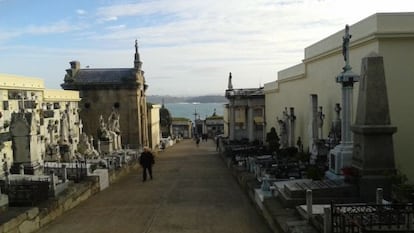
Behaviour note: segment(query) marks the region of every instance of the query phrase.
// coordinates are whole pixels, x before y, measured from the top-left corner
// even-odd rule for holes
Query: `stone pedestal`
[[[113,145],[112,140],[107,140],[109,141],[100,141],[100,147],[101,153],[106,154],[111,154],[113,151]]]
[[[329,169],[325,174],[328,179],[343,179],[342,172],[342,168],[345,167],[350,166],[352,162],[353,150],[353,144],[351,143],[346,144],[344,143],[345,144],[340,144],[330,151],[328,157],[329,155]]]
[[[29,175],[41,175],[43,172],[43,170],[41,166],[38,162],[31,162],[33,163],[28,162],[26,163],[13,163],[10,169],[10,173],[13,174],[20,174],[21,172],[21,166],[23,166],[23,168],[24,174]]]

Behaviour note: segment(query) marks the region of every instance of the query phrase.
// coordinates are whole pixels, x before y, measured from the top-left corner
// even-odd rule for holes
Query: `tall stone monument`
[[[12,140],[13,156],[13,164],[10,170],[12,174],[20,174],[20,168],[23,167],[25,174],[40,174],[41,167],[39,160],[39,150],[40,146],[38,142],[38,132],[34,113],[28,112],[23,111],[16,113],[12,113],[12,116],[10,128],[10,132]]]
[[[350,129],[352,118],[352,114],[353,92],[353,88],[354,82],[358,82],[360,76],[352,72],[352,68],[349,63],[349,44],[351,37],[349,33],[349,27],[350,26],[346,25],[345,30],[345,34],[343,37],[342,51],[345,62],[345,67],[344,65],[343,70],[336,78],[336,82],[341,84],[342,88],[342,104],[343,108],[342,112],[341,131],[341,143],[329,152],[329,171],[327,171],[326,176],[331,179],[337,179],[341,177],[342,173],[341,168],[351,166],[351,164],[353,149],[352,133]]]
[[[395,167],[392,135],[397,131],[396,127],[392,126],[390,118],[383,60],[381,56],[375,54],[368,57],[363,58],[361,68],[361,77],[358,103],[355,124],[351,126],[354,134],[354,148],[352,160],[352,166],[358,169],[360,177],[360,195],[363,200],[368,201],[375,200],[375,192],[376,188],[383,188],[385,197],[390,197],[391,189],[391,175],[395,174]]]

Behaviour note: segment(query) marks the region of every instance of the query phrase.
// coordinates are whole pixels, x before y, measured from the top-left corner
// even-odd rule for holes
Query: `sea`
[[[194,121],[195,117],[195,113],[197,114],[196,118],[199,119],[205,119],[205,118],[213,115],[215,110],[216,111],[216,115],[223,116],[224,108],[225,103],[165,103],[165,108],[167,108],[170,112],[173,118],[174,117],[182,117],[187,118],[190,120]]]

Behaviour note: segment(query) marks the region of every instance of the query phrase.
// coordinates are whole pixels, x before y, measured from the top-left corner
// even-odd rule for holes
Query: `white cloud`
[[[54,68],[59,78],[67,67],[67,63],[72,59],[80,60],[82,64],[98,67],[129,67],[133,65],[134,41],[138,36],[143,67],[146,72],[147,81],[150,86],[149,92],[155,94],[165,93],[172,94],[183,92],[180,83],[193,87],[186,91],[195,94],[206,92],[222,92],[226,88],[228,72],[233,72],[234,87],[256,87],[263,83],[275,80],[278,71],[301,62],[303,56],[304,48],[342,29],[347,24],[353,24],[377,12],[398,11],[414,11],[414,4],[405,0],[349,0],[345,2],[341,0],[214,0],[193,1],[183,0],[158,0],[156,1],[144,1],[133,4],[118,4],[97,8],[95,13],[87,12],[82,9],[75,10],[78,15],[94,15],[96,25],[85,30],[79,24],[60,21],[44,25],[35,25],[0,34],[0,41],[22,35],[46,34],[73,32],[74,38],[90,45],[90,49],[74,48],[64,51],[71,56],[61,54],[64,66]],[[42,54],[41,47],[38,54]]]
[[[106,29],[109,30],[114,31],[121,30],[126,28],[126,25],[122,24],[118,25],[107,26]]]
[[[78,15],[85,15],[87,12],[85,10],[81,9],[77,9],[76,12]]]

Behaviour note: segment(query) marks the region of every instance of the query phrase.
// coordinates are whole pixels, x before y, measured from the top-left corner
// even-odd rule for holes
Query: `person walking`
[[[147,171],[151,179],[153,178],[152,173],[152,167],[155,161],[154,160],[154,156],[153,154],[148,147],[144,147],[144,151],[141,153],[140,160],[140,164],[142,167],[143,172],[142,175],[143,182],[145,182],[147,178]]]
[[[199,147],[200,139],[201,138],[197,136],[196,139],[196,146]]]

